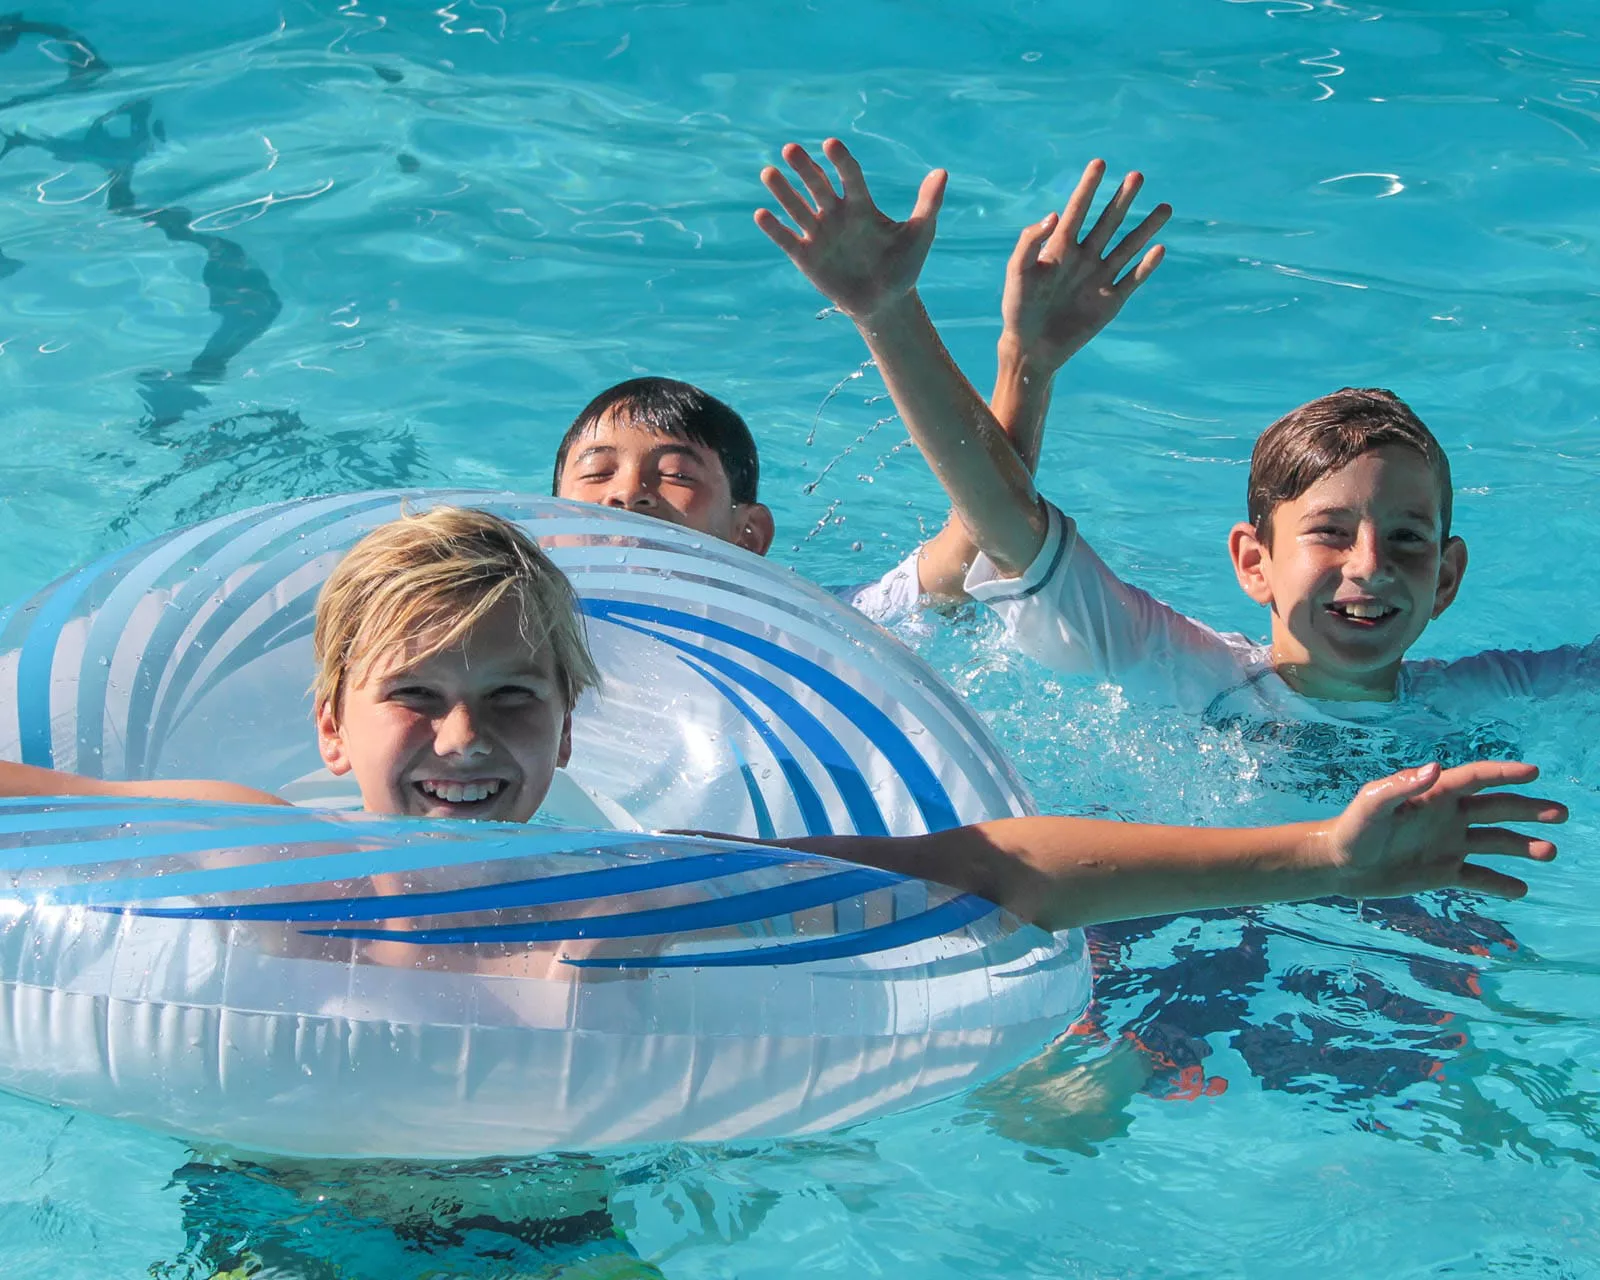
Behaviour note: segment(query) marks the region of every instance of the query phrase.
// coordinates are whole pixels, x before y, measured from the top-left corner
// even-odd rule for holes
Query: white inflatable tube
[[[0,757],[116,778],[220,777],[278,790],[314,810],[63,799],[0,802],[0,1087],[205,1141],[287,1154],[451,1158],[815,1132],[951,1095],[1036,1053],[1084,1008],[1090,984],[1081,934],[1045,934],[983,901],[923,882],[757,845],[646,835],[645,829],[707,828],[750,837],[835,832],[908,834],[1032,809],[1023,787],[981,725],[922,662],[827,594],[760,559],[659,522],[546,499],[467,492],[355,495],[287,503],[209,522],[105,558],[0,616]],[[310,625],[317,588],[345,548],[399,512],[401,500],[480,505],[522,522],[575,581],[606,688],[576,713],[572,767],[530,826],[382,818],[355,813],[347,787],[321,770],[310,722]]]

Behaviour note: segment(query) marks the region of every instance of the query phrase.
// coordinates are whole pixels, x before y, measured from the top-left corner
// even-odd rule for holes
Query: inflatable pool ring
[[[1033,810],[1024,788],[980,723],[921,661],[825,592],[752,555],[662,522],[539,497],[433,491],[365,494],[284,503],[211,521],[110,555],[0,615],[0,757],[113,778],[220,777],[274,790],[313,808],[289,809],[93,799],[0,800],[0,1088],[210,1142],[287,1154],[451,1158],[815,1132],[951,1095],[1036,1053],[1085,1007],[1090,983],[1081,933],[1047,934],[979,899],[928,883],[756,844],[647,834],[654,829],[710,829],[753,838],[827,832],[908,834]],[[576,710],[572,764],[528,826],[373,817],[321,766],[310,721],[310,628],[319,585],[347,547],[403,506],[476,504],[521,522],[575,582],[605,687]]]

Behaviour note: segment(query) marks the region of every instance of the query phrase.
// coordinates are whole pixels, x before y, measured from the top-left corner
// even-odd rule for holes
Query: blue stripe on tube
[[[734,689],[700,664],[681,654],[679,659],[719,691],[751,725],[778,763],[800,810],[807,835],[833,834],[833,829],[820,796],[791,751],[753,707]],[[741,768],[756,811],[758,829],[763,838],[771,838],[775,832],[761,792],[747,765],[741,761]]]
[[[581,601],[586,614],[613,621],[625,617],[695,632],[757,656],[812,689],[845,715],[887,759],[906,785],[930,831],[944,830],[961,824],[944,786],[897,725],[858,690],[825,668],[766,639],[748,634],[734,627],[679,610],[609,598],[594,598]]]
[[[894,883],[900,878],[877,870],[858,868],[749,892],[687,904],[617,914],[575,917],[561,920],[417,930],[353,929],[316,929],[304,931],[315,936],[403,942],[419,945],[442,945],[484,943],[531,943],[585,939],[645,937],[743,925],[832,903]]]
[[[614,617],[605,619],[693,655],[722,673],[766,704],[821,762],[838,789],[856,831],[864,835],[887,835],[887,827],[866,783],[843,745],[814,715],[778,684],[710,649]],[[809,831],[809,834],[827,834],[827,829]]]
[[[960,929],[998,910],[993,904],[971,895],[961,895],[925,912],[855,932],[782,943],[777,945],[716,952],[684,953],[657,956],[568,958],[563,963],[582,968],[636,969],[722,967],[755,967],[793,964],[855,957],[913,945]]]
[[[821,861],[779,850],[754,849],[669,859],[538,878],[419,893],[219,906],[168,908],[111,908],[127,914],[177,919],[320,922],[404,919],[572,903],[700,882],[759,869]]]

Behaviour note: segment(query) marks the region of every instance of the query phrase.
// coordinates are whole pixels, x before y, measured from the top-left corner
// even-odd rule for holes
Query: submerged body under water
[[[843,318],[830,314],[750,224],[758,171],[787,139],[845,135],[896,214],[930,165],[953,171],[924,293],[958,360],[982,386],[991,371],[1001,268],[1019,227],[1060,205],[1090,154],[1149,174],[1149,196],[1177,206],[1161,273],[1060,379],[1039,481],[1122,575],[1221,629],[1263,632],[1222,555],[1254,434],[1289,407],[1343,384],[1393,386],[1437,432],[1455,463],[1457,528],[1473,551],[1462,599],[1423,637],[1421,656],[1587,642],[1596,631],[1592,557],[1600,464],[1591,411],[1594,15],[1574,0],[1455,12],[1411,4],[1179,3],[1092,15],[1041,4],[923,6],[913,23],[889,0],[760,14],[698,0],[682,6],[429,4],[35,9],[0,19],[0,374],[9,481],[0,492],[0,599],[12,600],[112,548],[224,510],[327,490],[445,483],[542,490],[561,430],[599,387],[642,371],[690,378],[734,403],[756,429],[781,559],[828,586],[873,580],[940,524],[944,506]],[[673,1277],[768,1274],[1266,1276],[1294,1268],[1401,1276],[1600,1276],[1600,970],[1596,966],[1593,689],[1431,719],[1170,712],[1110,687],[1056,677],[1013,653],[986,615],[910,618],[897,628],[984,713],[1047,808],[1186,822],[1253,823],[1327,813],[1364,780],[1426,758],[1527,757],[1576,816],[1523,904],[1458,895],[1215,913],[1097,930],[1098,1002],[1080,1025],[1030,1065],[961,1099],[819,1141],[660,1149],[554,1165],[281,1173],[195,1158],[171,1140],[0,1098],[0,1266],[40,1277],[199,1274],[276,1255],[357,1274],[650,1265]],[[378,1203],[391,1175],[413,1198]]]

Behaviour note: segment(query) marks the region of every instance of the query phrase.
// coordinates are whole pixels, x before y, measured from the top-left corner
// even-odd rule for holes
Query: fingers
[[[1097,257],[1101,255],[1121,224],[1143,184],[1143,175],[1137,172],[1130,172],[1124,179],[1088,234],[1082,241],[1083,247]]]
[[[760,180],[777,202],[803,232],[809,232],[816,222],[816,211],[793,187],[779,169],[768,165],[761,171]]]
[[[1094,158],[1085,168],[1061,215],[1061,219],[1051,245],[1052,257],[1058,257],[1068,244],[1076,241],[1106,169],[1105,162]]]
[[[1475,827],[1468,831],[1464,842],[1466,855],[1484,855],[1527,858],[1536,861],[1544,862],[1553,860],[1556,855],[1556,846],[1546,838],[1530,836],[1504,827]]]
[[[757,226],[787,255],[793,258],[803,249],[802,239],[781,222],[769,209],[757,209],[754,216]]]
[[[908,221],[915,224],[930,223],[935,220],[941,207],[948,180],[948,172],[942,169],[935,169],[924,178],[919,190],[916,203]]]
[[[1131,231],[1123,238],[1106,258],[1106,263],[1113,273],[1119,273],[1148,244],[1171,217],[1172,207],[1164,203],[1158,205]]]
[[[825,172],[798,143],[789,143],[782,149],[782,156],[799,177],[819,209],[825,209],[839,198]],[[838,146],[843,150],[843,143]]]
[[[1512,761],[1478,761],[1444,771],[1439,780],[1440,792],[1451,792],[1461,795],[1469,795],[1490,787],[1525,784],[1537,778],[1540,770],[1534,765]]]
[[[1439,780],[1441,771],[1438,763],[1430,763],[1419,767],[1403,771],[1367,784],[1361,789],[1352,805],[1359,804],[1376,812],[1394,810],[1407,801],[1422,795]]]
[[[1514,877],[1471,863],[1462,863],[1457,882],[1462,887],[1502,899],[1515,900],[1524,897],[1528,891],[1526,883]]]
[[[1556,824],[1567,821],[1568,813],[1566,806],[1551,800],[1514,793],[1496,792],[1465,797],[1461,802],[1461,810],[1471,824],[1508,822]]]
[[[1158,245],[1149,250],[1142,260],[1113,287],[1124,300],[1147,280],[1164,259],[1165,253],[1164,247]]]
[[[871,201],[863,171],[845,144],[839,138],[827,138],[823,144],[823,151],[826,158],[832,163],[839,174],[845,197],[857,196]]]

